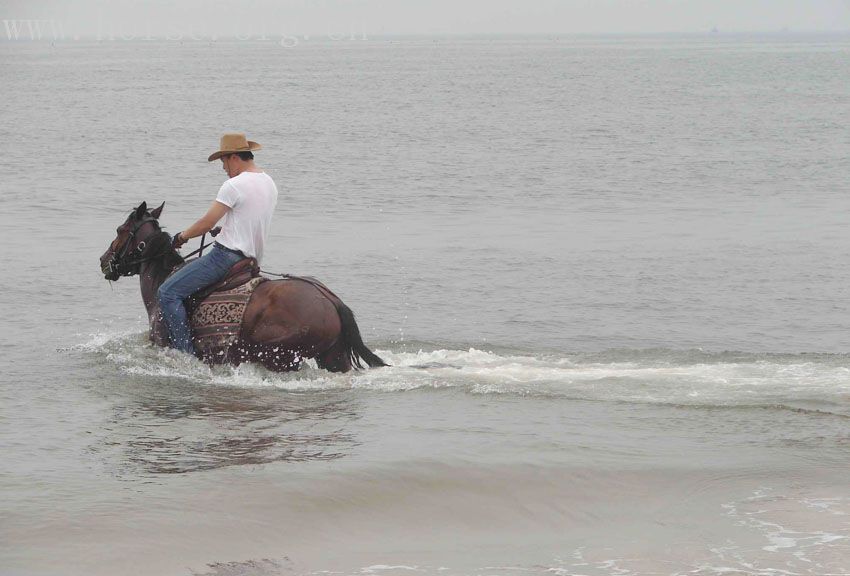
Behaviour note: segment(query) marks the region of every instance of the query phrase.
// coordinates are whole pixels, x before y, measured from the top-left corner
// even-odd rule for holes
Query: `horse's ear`
[[[156,219],[159,219],[160,216],[165,204],[165,202],[163,202],[160,206],[151,211],[151,216]]]
[[[141,220],[144,216],[147,210],[147,207],[146,202],[143,201],[138,207],[135,212],[135,219],[137,220]]]

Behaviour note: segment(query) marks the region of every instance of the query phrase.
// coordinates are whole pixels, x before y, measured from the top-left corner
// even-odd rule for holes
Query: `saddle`
[[[213,293],[229,291],[246,283],[252,279],[260,276],[260,268],[255,258],[250,257],[246,257],[234,264],[222,280],[198,291],[186,300],[187,309],[191,310],[197,307],[197,305]]]

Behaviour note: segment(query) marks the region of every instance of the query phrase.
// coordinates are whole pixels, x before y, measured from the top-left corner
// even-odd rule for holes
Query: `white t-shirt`
[[[278,191],[272,178],[263,172],[243,172],[238,175],[225,181],[221,187],[216,198],[217,201],[231,208],[221,221],[221,233],[215,238],[217,242],[228,248],[241,251],[247,256],[254,256],[260,263],[263,253],[263,248],[269,232],[272,217],[278,198]]]

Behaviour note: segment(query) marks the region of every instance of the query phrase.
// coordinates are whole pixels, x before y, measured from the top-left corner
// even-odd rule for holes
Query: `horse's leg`
[[[318,367],[333,372],[348,372],[352,367],[351,360],[347,349],[342,345],[342,341],[338,340],[331,348],[316,356],[316,360]]]
[[[230,362],[237,365],[244,361],[251,361],[259,364],[272,371],[278,372],[291,371],[296,370],[300,367],[302,359],[300,354],[294,351],[277,346],[252,343],[240,340],[236,347],[234,357],[230,359]]]

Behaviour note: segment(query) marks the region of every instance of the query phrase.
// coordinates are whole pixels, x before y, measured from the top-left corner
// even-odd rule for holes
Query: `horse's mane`
[[[170,271],[180,264],[184,262],[183,257],[173,248],[171,235],[164,231],[160,230],[157,234],[153,235],[148,241],[148,249],[151,254],[162,254],[157,260],[162,266],[164,270]]]

